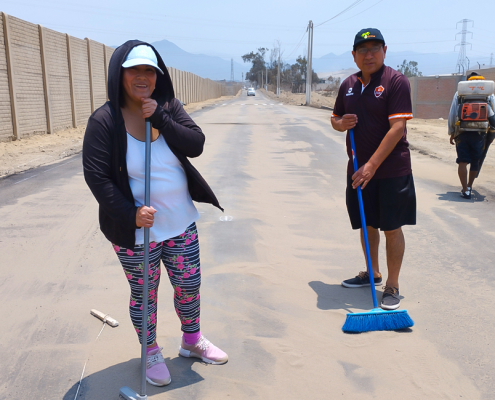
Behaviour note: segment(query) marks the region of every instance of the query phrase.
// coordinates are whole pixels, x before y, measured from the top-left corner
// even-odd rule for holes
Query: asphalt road
[[[148,396],[157,399],[304,399],[370,399],[390,397],[404,399],[491,399],[495,391],[494,288],[495,197],[492,188],[478,188],[472,201],[460,199],[455,167],[423,155],[413,154],[413,167],[418,199],[418,225],[405,228],[406,251],[401,279],[402,304],[416,323],[406,332],[376,332],[346,336],[340,331],[347,312],[372,309],[369,289],[344,289],[339,283],[365,268],[357,233],[351,230],[346,213],[344,193],[346,161],[344,135],[331,129],[328,111],[280,104],[260,95],[247,98],[244,92],[240,97],[191,114],[208,138],[204,154],[193,161],[215,192],[226,213],[204,204],[197,205],[202,217],[198,222],[202,256],[202,333],[229,353],[230,360],[225,366],[210,366],[178,356],[180,327],[172,305],[172,291],[166,279],[161,283],[158,322],[158,340],[172,375],[172,384],[163,388],[148,386]],[[120,386],[139,388],[139,345],[128,316],[128,284],[112,249],[97,227],[97,205],[83,179],[80,154],[61,162],[0,180],[0,289],[2,306],[0,310],[0,399],[75,399],[117,399]],[[121,323],[118,328],[105,327],[88,313],[92,307],[109,314]],[[386,270],[382,250],[381,265]]]

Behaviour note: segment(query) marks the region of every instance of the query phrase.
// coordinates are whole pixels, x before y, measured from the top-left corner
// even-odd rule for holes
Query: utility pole
[[[307,60],[306,83],[306,105],[309,106],[311,102],[312,68],[312,57],[313,35],[313,23],[310,19],[308,26],[308,53]]]
[[[278,65],[277,82],[277,97],[279,97],[280,93],[280,47],[279,45],[278,58]],[[492,54],[493,56],[493,53]]]
[[[268,80],[267,66],[265,69],[265,90],[267,90]]]
[[[261,69],[261,86],[263,89],[263,80],[264,82],[263,77],[263,72]]]
[[[459,73],[462,66],[462,70],[464,76],[465,75],[469,66],[466,69],[466,46],[469,45],[473,48],[471,43],[466,42],[466,34],[470,33],[472,37],[473,33],[467,30],[467,25],[470,21],[474,27],[474,23],[472,20],[464,19],[455,24],[457,29],[458,24],[462,23],[462,31],[456,34],[456,40],[458,34],[461,34],[461,42],[454,47],[460,46],[458,59],[456,67],[457,67]],[[469,59],[468,62],[469,63]]]
[[[231,80],[233,83],[234,79],[234,67],[233,58],[231,58]]]

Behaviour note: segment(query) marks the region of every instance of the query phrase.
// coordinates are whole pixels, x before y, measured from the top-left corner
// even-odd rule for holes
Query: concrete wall
[[[66,35],[46,28],[42,28],[42,33],[44,44],[48,86],[48,97],[51,102],[51,111],[49,117],[51,117],[51,127],[47,130],[50,132],[69,128],[73,126],[72,121],[71,97],[70,78],[68,60],[67,40]]]
[[[10,16],[8,22],[11,34],[10,45],[10,53],[14,70],[14,82],[18,123],[19,130],[17,135],[20,137],[30,134],[39,134],[47,132],[46,109],[40,47],[39,30],[37,26]]]
[[[83,40],[27,22],[0,12],[0,141],[9,141],[35,134],[43,134],[86,124],[91,113],[106,102],[107,96],[108,65],[114,49],[87,38]],[[222,84],[173,68],[169,68],[176,97],[185,103],[195,102],[230,94],[231,89],[224,90]]]
[[[439,76],[417,77],[409,78],[410,83],[414,117],[428,119],[432,118],[436,119],[441,118],[447,119],[454,94],[457,90],[458,82],[466,78],[460,75],[452,75],[448,76]],[[495,80],[495,68],[480,69],[467,71],[467,76],[472,72],[476,72],[484,77],[488,80]]]
[[[234,96],[241,90],[242,86],[241,84],[237,83],[229,83],[225,85],[222,85],[222,95],[225,96]]]
[[[459,75],[452,75],[448,76],[414,77],[409,79],[411,87],[411,93],[413,109],[414,118],[435,119],[442,118],[447,119],[454,94],[457,90],[457,84],[463,77]]]
[[[107,99],[106,76],[105,53],[105,46],[97,42],[87,39],[86,39],[89,47],[88,52],[90,56],[90,77],[92,92],[92,112],[95,111],[98,106],[105,103]]]

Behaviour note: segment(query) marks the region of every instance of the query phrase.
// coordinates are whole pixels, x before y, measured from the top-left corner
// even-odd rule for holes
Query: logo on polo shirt
[[[380,85],[381,86],[376,87],[374,91],[375,97],[378,98],[381,96],[384,91],[384,87]]]
[[[347,92],[346,96],[350,96],[354,94],[352,91],[352,88],[349,88],[348,93]]]

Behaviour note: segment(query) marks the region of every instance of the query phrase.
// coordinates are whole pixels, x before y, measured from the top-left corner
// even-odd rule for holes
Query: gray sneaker
[[[384,289],[381,304],[381,308],[387,310],[394,310],[398,308],[399,308],[400,304],[399,291],[397,288],[390,286],[384,286],[383,289]]]
[[[369,275],[367,271],[361,271],[356,277],[342,281],[342,286],[349,288],[356,288],[361,287],[370,286],[370,280]],[[382,281],[382,277],[381,274],[378,278],[374,278],[374,282],[375,286],[377,286],[381,285]]]

